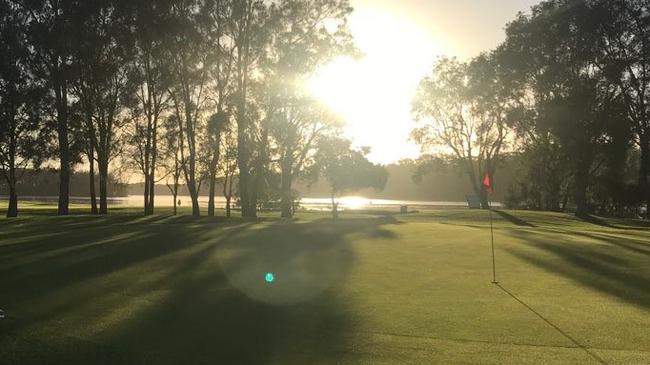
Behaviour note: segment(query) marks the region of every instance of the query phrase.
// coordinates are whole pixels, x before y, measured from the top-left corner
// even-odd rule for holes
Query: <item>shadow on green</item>
[[[389,238],[391,233],[381,226],[399,223],[392,218],[350,219],[334,222],[328,219],[300,222],[267,221],[260,223],[237,221],[229,223],[189,218],[119,216],[115,217],[51,218],[24,224],[4,223],[0,244],[0,307],[6,311],[7,318],[0,322],[0,362],[28,364],[142,363],[211,363],[264,364],[292,353],[302,364],[318,358],[335,358],[335,349],[343,348],[344,334],[355,326],[336,294],[355,258],[348,234]],[[273,272],[277,280],[269,284],[263,279],[266,272]]]

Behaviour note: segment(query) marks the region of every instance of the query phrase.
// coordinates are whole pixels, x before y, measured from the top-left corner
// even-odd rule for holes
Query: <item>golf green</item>
[[[6,316],[0,319],[0,364],[542,364],[650,364],[650,229],[639,221],[594,219],[586,222],[564,214],[525,212],[493,212],[497,283],[493,285],[488,212],[464,210],[437,210],[405,215],[382,212],[345,213],[336,222],[323,213],[300,213],[294,221],[268,217],[255,220],[161,216],[141,217],[127,210],[105,217],[84,216],[48,217],[34,207],[15,220],[0,219],[0,307]]]

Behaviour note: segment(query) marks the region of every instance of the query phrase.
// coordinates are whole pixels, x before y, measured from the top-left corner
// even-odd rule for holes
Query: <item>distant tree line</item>
[[[16,183],[15,190],[20,191],[21,197],[40,198],[51,198],[57,196],[59,187],[59,170],[52,168],[42,168],[38,170],[28,169],[21,173],[21,177]],[[90,177],[88,171],[72,171],[70,178],[70,185],[69,189],[71,197],[84,198],[85,201],[88,197],[89,179]],[[108,198],[124,197],[128,196],[128,185],[121,182],[119,177],[113,175],[113,173],[109,173],[107,184],[107,194]],[[9,196],[9,187],[4,179],[0,181],[0,195]],[[95,176],[95,184],[98,184],[98,176]]]
[[[303,86],[319,66],[337,56],[357,54],[346,22],[352,10],[347,0],[95,0],[0,0],[0,170],[8,188],[9,201],[8,216],[18,215],[18,184],[25,171],[55,164],[58,168],[58,215],[68,214],[71,176],[76,166],[87,166],[91,213],[107,214],[110,169],[118,168],[136,172],[144,179],[143,214],[154,214],[155,184],[166,184],[176,197],[180,186],[186,186],[192,201],[193,216],[201,215],[198,199],[201,189],[209,190],[208,215],[215,215],[215,195],[222,193],[227,197],[227,213],[233,197],[239,200],[243,217],[256,217],[260,202],[274,195],[280,199],[284,218],[292,216],[292,184],[299,179],[314,179],[322,175],[330,181],[333,198],[341,192],[366,186],[382,187],[387,177],[384,169],[365,160],[366,151],[354,149],[340,135],[340,124],[335,115],[308,94]],[[360,175],[353,181],[338,176],[346,171]]]
[[[496,175],[504,157],[516,155],[520,161],[520,174],[510,187],[506,202],[513,207],[559,211],[574,207],[577,215],[582,216],[592,213],[629,214],[650,201],[650,5],[645,0],[549,0],[534,6],[528,14],[520,13],[506,28],[506,40],[494,50],[466,62],[443,58],[435,64],[432,75],[422,81],[412,107],[421,124],[412,136],[425,150],[444,155],[462,165],[475,191],[487,206],[487,194],[481,183],[483,175]]]

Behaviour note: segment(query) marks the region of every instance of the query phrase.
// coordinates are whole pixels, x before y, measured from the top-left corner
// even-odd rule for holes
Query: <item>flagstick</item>
[[[490,222],[491,236],[491,241],[492,261],[493,275],[493,279],[492,283],[494,284],[498,284],[498,283],[496,279],[496,269],[495,260],[494,243],[493,222],[491,204],[488,194],[488,205]]]

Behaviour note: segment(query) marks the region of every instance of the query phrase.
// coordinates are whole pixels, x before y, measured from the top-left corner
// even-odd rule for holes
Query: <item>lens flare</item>
[[[272,283],[275,279],[275,277],[273,273],[269,272],[270,273],[266,273],[265,277],[265,281],[268,283]]]

